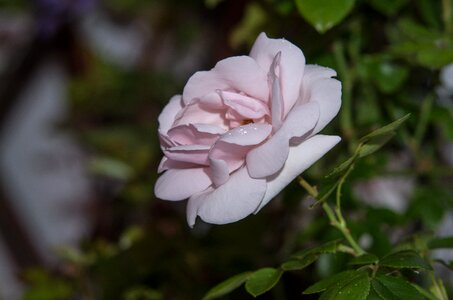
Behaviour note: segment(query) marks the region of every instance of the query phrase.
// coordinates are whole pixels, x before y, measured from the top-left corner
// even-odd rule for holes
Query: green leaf
[[[330,287],[336,284],[341,281],[352,277],[358,273],[360,273],[359,271],[351,270],[347,270],[324,279],[312,285],[305,290],[304,289],[303,294],[309,294],[318,293],[326,290]]]
[[[296,0],[296,4],[298,9],[300,13],[318,32],[323,33],[325,32],[337,24],[344,18],[345,18],[352,9],[354,5],[355,0]]]
[[[399,299],[422,300],[423,297],[410,283],[403,279],[398,277],[391,276],[380,274],[373,280],[373,288],[376,289],[382,286],[386,288],[381,290],[377,291],[381,298],[386,299]],[[384,298],[390,295],[395,298]],[[375,283],[376,280],[379,283]]]
[[[321,254],[332,253],[336,253],[339,245],[341,241],[341,239],[337,239],[326,243],[316,247],[307,249],[297,252],[291,256],[297,259],[302,259],[306,256],[310,254]]]
[[[372,254],[367,254],[369,253],[356,257],[350,260],[349,263],[351,265],[364,265],[376,263],[379,261],[378,257]]]
[[[417,268],[430,270],[433,268],[429,264],[418,255],[415,251],[411,250],[406,250],[393,253],[384,257],[380,260],[379,265],[387,267],[395,268],[399,269],[404,268]]]
[[[308,266],[318,259],[319,256],[314,254],[310,254],[300,259],[293,259],[286,262],[281,265],[282,270],[287,271],[300,270]]]
[[[428,243],[428,247],[431,249],[446,248],[453,248],[453,237],[451,236],[449,237],[437,238],[433,239]]]
[[[373,279],[371,283],[373,289],[380,299],[389,300],[398,300],[397,296],[388,288],[382,283],[379,281],[375,279]]]
[[[217,285],[210,290],[208,292],[204,297],[203,300],[207,300],[214,299],[220,297],[229,293],[240,286],[249,278],[252,273],[253,272],[243,272],[245,273],[238,274],[228,279]]]
[[[320,300],[348,300],[352,299],[359,300],[365,300],[370,292],[370,279],[368,273],[361,271],[357,271],[354,275],[348,278],[345,278],[339,282],[332,286],[325,292],[321,295]]]
[[[409,118],[411,114],[409,113],[393,122],[382,127],[366,135],[360,139],[360,142],[366,142],[373,138],[380,136],[386,135],[396,130],[403,123]]]
[[[356,158],[356,156],[352,156],[354,157],[351,157],[342,163],[338,166],[334,168],[332,172],[325,176],[326,179],[331,178],[336,176],[340,174],[351,166],[354,162]]]
[[[351,157],[342,163],[338,166],[330,173],[325,178],[331,178],[337,176],[341,174],[353,164],[358,157],[360,158],[371,154],[377,151],[395,135],[395,130],[404,122],[409,118],[411,114],[410,113],[397,120],[380,128],[375,130],[368,134],[364,136],[360,139],[360,143],[356,151],[355,155]]]
[[[377,136],[371,139],[360,147],[358,154],[360,158],[363,157],[367,156],[377,151],[389,141],[396,133],[394,132],[389,132],[385,134]]]
[[[245,287],[248,293],[255,297],[256,297],[268,291],[277,284],[282,274],[282,270],[277,269],[273,268],[263,268],[256,271],[250,275],[246,282]]]
[[[383,300],[383,298],[379,296],[373,288],[370,288],[370,292],[367,297],[366,300]]]

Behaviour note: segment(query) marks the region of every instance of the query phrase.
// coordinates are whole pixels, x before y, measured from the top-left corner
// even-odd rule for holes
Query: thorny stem
[[[358,256],[363,255],[365,252],[358,244],[352,236],[349,230],[345,221],[339,221],[335,215],[332,209],[328,204],[329,203],[324,202],[322,206],[328,217],[331,225],[338,229],[343,235],[346,239],[354,251],[353,255]]]
[[[335,211],[330,207],[328,203],[324,201],[322,204],[322,206],[329,220],[331,225],[338,229],[341,232],[352,248],[352,255],[359,256],[365,253],[365,252],[358,244],[352,236],[345,220],[342,215],[341,209],[340,202],[338,198],[342,194],[338,190],[341,190],[342,184],[352,168],[350,168],[343,176],[337,188],[337,204]],[[310,195],[316,199],[319,195],[315,187],[311,186],[306,180],[299,176],[299,182],[307,191]]]

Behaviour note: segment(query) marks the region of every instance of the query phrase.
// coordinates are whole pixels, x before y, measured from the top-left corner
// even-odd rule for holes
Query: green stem
[[[358,244],[354,239],[351,234],[349,228],[348,230],[347,225],[345,221],[341,222],[337,219],[334,212],[330,206],[325,202],[322,205],[322,206],[328,217],[331,225],[338,229],[343,235],[346,239],[354,251],[354,256],[359,256],[365,253],[365,252]]]
[[[304,178],[300,177],[299,178],[299,183],[302,187],[306,189],[306,190],[312,197],[317,198],[319,194],[316,188],[308,183]]]
[[[335,227],[340,230],[351,246],[354,250],[357,257],[358,256],[365,254],[365,252],[359,245],[352,236],[349,229],[347,228],[346,224],[338,224],[340,225],[336,226]]]
[[[336,194],[336,209],[335,209],[338,219],[341,224],[346,224],[346,223],[342,214],[341,209],[341,195],[342,187],[345,181],[345,180],[354,168],[354,163],[352,163],[347,170],[343,176],[342,176],[338,182]]]
[[[338,220],[337,220],[333,211],[329,205],[325,202],[324,202],[322,206],[329,219],[331,225],[336,227],[338,223]]]

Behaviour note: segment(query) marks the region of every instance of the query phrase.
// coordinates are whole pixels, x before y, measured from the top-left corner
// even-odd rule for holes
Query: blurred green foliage
[[[341,234],[329,224],[319,205],[311,209],[304,189],[295,182],[289,186],[268,206],[257,215],[233,224],[218,226],[199,224],[192,230],[185,223],[184,203],[163,202],[154,198],[153,187],[161,154],[157,134],[157,116],[172,94],[181,93],[186,80],[172,68],[159,68],[147,62],[130,69],[124,69],[109,62],[86,47],[87,68],[72,79],[70,88],[71,108],[69,127],[91,155],[89,168],[96,183],[99,208],[96,231],[77,249],[61,249],[62,267],[57,270],[34,270],[26,277],[30,286],[25,299],[59,299],[79,297],[86,299],[200,299],[210,291],[205,298],[246,299],[263,294],[263,299],[315,299],[313,293],[324,292],[322,299],[442,299],[444,284],[432,279],[430,248],[426,245],[435,244],[433,234],[453,206],[452,169],[441,154],[440,147],[453,140],[453,117],[450,108],[438,104],[435,90],[439,85],[439,70],[453,61],[452,0],[367,0],[317,1],[309,0],[189,1],[105,0],[102,7],[115,16],[119,14],[131,20],[140,20],[163,41],[165,37],[177,40],[172,59],[176,62],[206,30],[203,58],[192,70],[209,69],[218,60],[226,56],[246,53],[259,32],[266,31],[271,37],[284,37],[302,48],[308,62],[334,67],[343,85],[343,105],[339,115],[324,133],[342,134],[343,142],[305,173],[304,177],[322,192],[332,186],[325,176],[340,165],[339,175],[353,166],[342,189],[342,209],[353,237],[366,245],[367,255],[351,257]],[[364,203],[355,191],[356,183],[388,176],[408,177],[416,183],[407,199],[408,207],[405,213]],[[413,115],[392,134],[368,139],[365,147],[360,137],[409,113]],[[451,266],[446,260],[442,265]]]

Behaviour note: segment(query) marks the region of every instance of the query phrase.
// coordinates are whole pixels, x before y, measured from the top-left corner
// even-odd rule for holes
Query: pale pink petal
[[[279,70],[279,75],[284,103],[284,108],[283,115],[285,116],[290,110],[299,97],[300,86],[302,81],[302,77],[304,73],[305,58],[301,50],[290,42],[283,39],[269,39],[265,33],[261,33],[256,40],[250,53],[250,56],[255,59],[262,68],[267,71],[270,67],[274,59],[278,52],[281,52],[281,58]]]
[[[280,79],[276,72],[276,68],[278,68],[280,64],[281,56],[281,52],[278,52],[275,56],[270,68],[268,76],[270,81],[271,89],[271,105],[272,125],[275,131],[280,129],[284,117],[283,112],[285,104],[283,99]]]
[[[209,153],[209,160],[212,172],[213,181],[217,187],[225,183],[229,179],[229,174],[242,166],[246,155],[254,146],[260,143],[268,137],[272,130],[272,126],[268,124],[248,124],[233,129],[221,136],[221,137],[214,145]]]
[[[181,125],[186,125],[198,123],[203,122],[204,124],[208,124],[222,128],[227,128],[223,114],[224,114],[224,110],[211,109],[202,105],[198,101],[194,101],[194,102],[184,108],[176,117],[173,127]]]
[[[167,135],[160,132],[158,133],[161,147],[161,149],[169,148],[175,146],[177,146],[177,144],[172,141]]]
[[[209,159],[219,160],[223,161],[227,164],[229,173],[230,173],[241,167],[244,163],[245,156],[250,150],[252,146],[243,146],[235,144],[225,143],[227,142],[218,141],[212,148],[209,153]]]
[[[195,123],[190,125],[196,128],[197,131],[204,133],[216,134],[221,134],[225,133],[226,130],[225,129],[214,125],[202,123]]]
[[[180,145],[189,145],[193,144],[206,145],[212,145],[219,138],[220,134],[225,132],[225,130],[219,127],[213,125],[203,124],[197,124],[199,125],[192,124],[187,125],[180,125],[173,128],[169,130],[167,134],[170,139]]]
[[[269,109],[266,103],[262,101],[243,95],[237,93],[229,92],[220,92],[225,105],[236,111],[239,115],[243,117],[243,119],[260,119],[266,115],[270,115]]]
[[[288,156],[290,139],[294,137],[301,137],[310,133],[315,126],[319,118],[319,108],[316,102],[312,102],[294,107],[288,115],[281,128],[267,141],[249,152],[246,157],[246,164],[250,174],[254,178],[261,178],[269,176],[279,171],[283,166]]]
[[[206,168],[192,168],[188,169],[172,169],[168,170],[158,178],[154,190],[156,197],[164,200],[177,201],[185,199],[208,188],[212,183]]]
[[[235,56],[219,61],[213,69],[209,71],[203,71],[195,73],[188,81],[183,92],[183,101],[187,104],[196,98],[201,98],[217,90],[234,90],[238,92],[243,92],[249,96],[266,102],[269,94],[267,82],[266,72],[257,64],[255,60],[247,56]]]
[[[294,179],[318,160],[342,139],[338,136],[316,135],[296,146],[290,148],[289,154],[285,164],[280,172],[268,178],[267,189],[265,196],[258,210],[264,206]]]
[[[159,126],[159,132],[160,132],[165,135],[172,126],[175,120],[175,118],[179,111],[181,111],[183,107],[183,104],[181,99],[181,95],[176,95],[171,98],[169,102],[164,108],[158,118]]]
[[[168,158],[164,156],[161,161],[158,167],[158,173],[161,173],[169,169],[181,169],[194,168],[198,168],[199,166],[198,164],[176,161]]]
[[[165,149],[163,151],[166,157],[172,160],[183,162],[192,163],[200,165],[208,165],[208,155],[211,147],[204,145],[180,145],[182,146],[177,146]]]
[[[227,132],[220,137],[219,142],[222,142],[246,146],[247,145],[256,145],[262,142],[268,137],[272,130],[272,125],[265,123],[251,123],[249,124],[240,126],[232,129]]]
[[[335,77],[337,75],[336,71],[330,68],[317,65],[309,64],[308,63],[305,67],[303,78],[302,87],[303,90],[304,86],[308,86],[313,82],[320,79],[329,78]]]
[[[300,103],[313,102],[317,102],[320,107],[320,119],[313,132],[316,133],[323,129],[337,114],[341,105],[341,83],[337,80],[329,77],[337,74],[333,70],[319,66],[309,65],[306,69],[304,76],[302,86]]]
[[[188,224],[192,227],[195,223],[197,215],[206,222],[214,224],[225,224],[234,222],[242,219],[254,212],[260,204],[266,191],[266,179],[254,179],[249,176],[246,168],[242,168],[233,174],[226,183],[215,189],[210,188],[205,192],[190,197],[187,208],[187,216]]]
[[[225,161],[223,160],[211,158],[209,160],[210,165],[211,177],[214,184],[217,187],[223,184],[228,181],[230,172],[229,167]]]

